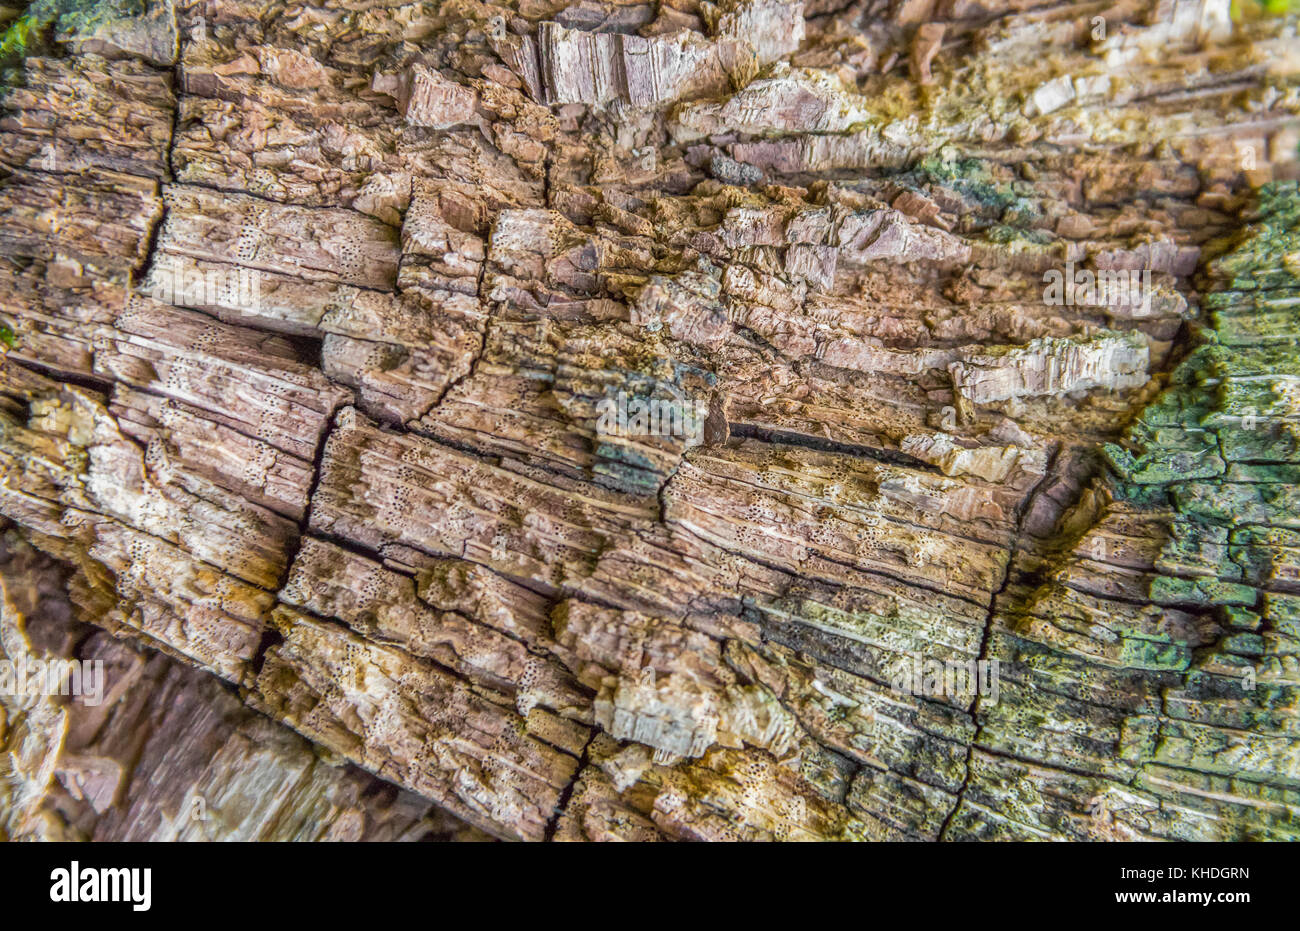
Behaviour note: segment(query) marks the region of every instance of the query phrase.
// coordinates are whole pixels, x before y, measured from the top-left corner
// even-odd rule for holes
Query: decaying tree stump
[[[0,832],[9,837],[688,839],[1295,839],[1300,808],[1300,44],[1295,13],[1218,1],[742,0],[294,3],[39,0],[4,33],[9,82],[0,113],[0,511],[7,529],[0,645],[6,657],[101,659],[107,674],[104,703],[17,694],[0,698]]]

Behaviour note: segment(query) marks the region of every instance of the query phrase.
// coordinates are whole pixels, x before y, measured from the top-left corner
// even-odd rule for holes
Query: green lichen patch
[[[20,80],[23,62],[31,57],[54,55],[57,51],[58,43],[83,34],[88,35],[113,22],[133,21],[145,16],[147,12],[146,0],[35,0],[0,35],[0,75],[5,85],[11,85]]]
[[[1214,620],[1218,633],[1195,651],[1184,690],[1166,704],[1176,711],[1190,699],[1215,702],[1220,692],[1244,729],[1272,719],[1277,701],[1295,701],[1294,675],[1300,664],[1300,598],[1287,594],[1300,580],[1300,189],[1295,182],[1264,187],[1254,208],[1242,213],[1243,228],[1215,246],[1203,268],[1203,306],[1208,312],[1209,328],[1195,334],[1200,344],[1169,377],[1167,387],[1133,422],[1122,445],[1109,445],[1103,452],[1115,475],[1111,485],[1116,499],[1174,513],[1168,539],[1155,560],[1147,594],[1155,604]],[[1196,744],[1198,731],[1171,736],[1167,729],[1153,749],[1134,733],[1142,758],[1213,771]],[[1165,658],[1162,646],[1123,642],[1123,661],[1140,666]]]

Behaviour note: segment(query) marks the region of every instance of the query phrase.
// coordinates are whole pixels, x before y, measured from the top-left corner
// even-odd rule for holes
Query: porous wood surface
[[[19,552],[5,565],[7,650],[69,649],[107,662],[113,702],[97,711],[51,701],[10,711],[0,741],[30,735],[26,769],[5,773],[0,819],[7,833],[76,837],[658,839],[1296,839],[1300,803],[1300,361],[1300,43],[1295,16],[1231,13],[1226,2],[951,0],[429,3],[148,0],[145,15],[62,16],[54,45],[25,59],[0,104],[0,507]],[[674,435],[615,435],[599,428],[601,409],[621,396],[689,405],[700,421]],[[997,692],[919,692],[898,686],[922,662],[998,664]],[[1144,300],[1054,300],[1044,281],[1073,273],[1145,273]],[[114,636],[66,633],[82,621]]]

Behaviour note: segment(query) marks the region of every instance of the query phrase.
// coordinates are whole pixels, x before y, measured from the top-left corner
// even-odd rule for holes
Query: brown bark
[[[76,22],[48,57],[29,57],[0,117],[0,316],[14,336],[0,371],[0,512],[64,569],[72,613],[128,642],[91,637],[76,656],[105,658],[122,689],[106,712],[40,706],[77,737],[24,776],[24,803],[7,802],[8,831],[102,838],[494,836],[519,839],[1292,838],[1300,796],[1296,465],[1294,375],[1300,45],[1293,17],[1229,19],[1224,3],[796,3],[765,1],[336,7],[203,1],[175,7],[176,56],[168,60],[172,7],[151,5],[151,20]],[[1098,302],[1053,299],[1044,282],[1072,271],[1146,273],[1141,290]],[[997,662],[995,689],[928,687],[924,670]],[[216,827],[174,820],[202,792],[231,799]],[[265,812],[242,813],[239,793],[270,772],[282,779]],[[672,423],[609,424],[652,399]],[[8,573],[10,589],[53,569],[27,554]],[[96,788],[67,790],[75,771]]]

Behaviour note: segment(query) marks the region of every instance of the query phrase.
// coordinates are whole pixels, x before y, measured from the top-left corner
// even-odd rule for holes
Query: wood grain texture
[[[38,809],[50,836],[171,838],[214,829],[167,820],[197,786],[231,799],[219,829],[234,837],[483,837],[534,840],[766,839],[1294,839],[1300,806],[1300,442],[1296,435],[1300,281],[1300,49],[1295,20],[1203,0],[1049,3],[774,0],[331,6],[152,0],[138,23],[104,12],[26,59],[0,110],[0,514],[57,564],[68,613],[128,641],[88,640],[124,682],[99,731],[65,752],[114,789],[90,813],[45,782],[1,807],[10,824]],[[185,728],[212,736],[204,751],[121,753]],[[260,778],[279,786],[260,809],[236,801]],[[50,566],[24,554],[11,575],[47,573]]]

